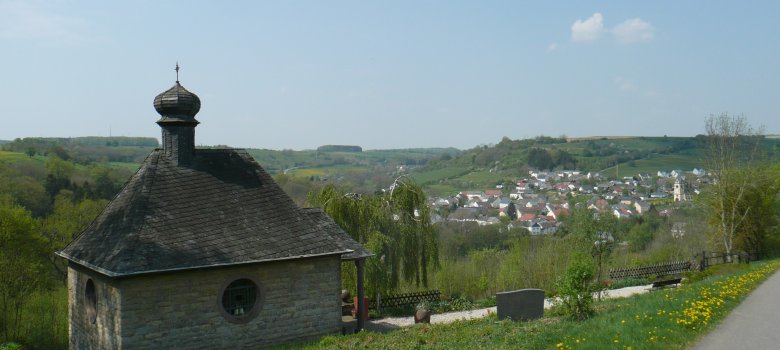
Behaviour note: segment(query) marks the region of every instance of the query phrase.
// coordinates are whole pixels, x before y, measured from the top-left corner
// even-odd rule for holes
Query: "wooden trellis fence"
[[[670,262],[646,266],[623,268],[610,269],[609,274],[611,279],[634,278],[644,278],[654,276],[658,277],[674,275],[678,275],[692,270],[695,266],[689,261],[673,261],[675,262]]]
[[[389,307],[397,307],[411,305],[415,305],[421,302],[436,302],[440,300],[441,294],[439,290],[432,290],[430,291],[426,291],[382,296],[376,300],[371,300],[369,303],[369,308],[374,309]]]

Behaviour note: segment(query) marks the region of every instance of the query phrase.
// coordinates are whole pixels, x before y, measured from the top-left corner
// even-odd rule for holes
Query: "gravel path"
[[[451,323],[455,321],[482,318],[496,312],[496,307],[487,308],[464,311],[457,311],[431,315],[431,324]],[[414,324],[413,316],[407,317],[389,317],[369,320],[365,326],[365,329],[375,331],[387,331],[410,326]],[[647,292],[651,289],[651,285],[646,285],[642,286],[636,286],[604,291],[604,297],[609,298],[620,298]],[[551,308],[553,299],[549,298],[544,301],[544,309]],[[598,296],[594,293],[594,298]]]

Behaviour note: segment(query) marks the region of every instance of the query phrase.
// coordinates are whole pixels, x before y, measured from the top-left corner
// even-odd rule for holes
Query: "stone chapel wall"
[[[121,334],[121,324],[119,314],[121,297],[119,290],[116,286],[116,282],[98,273],[83,268],[71,263],[68,270],[69,328],[69,343],[71,349],[116,349],[121,348],[121,339],[115,335]],[[94,323],[87,313],[86,286],[88,280],[92,280],[95,290],[96,297]]]
[[[187,271],[125,278],[121,281],[122,327],[121,343],[123,349],[166,348],[189,349],[243,348],[252,349],[301,339],[305,339],[340,331],[341,314],[339,294],[341,289],[340,260],[338,256],[326,257]],[[245,323],[234,323],[227,320],[221,312],[221,290],[232,281],[241,278],[250,278],[258,282],[261,295],[258,299],[260,311],[256,317]]]

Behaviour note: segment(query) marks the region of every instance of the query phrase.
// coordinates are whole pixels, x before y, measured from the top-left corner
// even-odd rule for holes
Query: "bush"
[[[609,289],[617,289],[626,287],[639,286],[645,285],[654,283],[652,278],[622,278],[624,279],[613,280],[609,285]]]
[[[475,308],[475,305],[468,299],[464,297],[460,296],[449,301],[450,306],[450,310],[455,311],[457,311],[470,310]]]
[[[558,281],[556,285],[564,315],[576,320],[583,320],[588,318],[594,314],[593,302],[593,298],[592,294],[594,290],[592,283],[594,267],[591,260],[583,256],[578,256],[573,259],[564,275]]]
[[[497,304],[495,295],[484,299],[482,299],[475,301],[475,304],[476,308],[482,308],[495,307]]]
[[[432,308],[434,312],[439,313],[449,312],[454,311],[459,311],[470,310],[474,309],[478,307],[477,305],[467,298],[462,296],[457,296],[447,300],[443,300],[432,304]]]
[[[730,264],[724,264],[712,266],[707,269],[703,271],[687,272],[684,275],[685,278],[683,282],[687,284],[692,283],[703,280],[711,276],[723,275],[734,274],[732,273],[743,271],[749,268],[749,264],[728,263]]]
[[[712,270],[705,270],[703,271],[697,271],[685,272],[684,275],[683,284],[689,284],[697,282],[702,280],[708,277],[712,276]]]

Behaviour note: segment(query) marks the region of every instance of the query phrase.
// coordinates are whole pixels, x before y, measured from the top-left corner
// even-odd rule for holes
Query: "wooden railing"
[[[694,267],[690,261],[673,261],[675,262],[670,262],[646,266],[610,269],[609,274],[611,279],[636,278],[644,278],[653,276],[658,277],[674,275],[678,275],[692,270]]]
[[[760,259],[758,252],[740,252],[728,254],[721,252],[709,252],[703,251],[700,255],[697,254],[696,258],[699,264],[698,269],[702,271],[712,266],[729,263],[748,263],[751,261],[755,261]]]
[[[371,300],[369,303],[369,308],[376,309],[390,307],[397,307],[415,305],[421,302],[436,302],[440,300],[441,294],[439,290],[430,290],[432,291],[411,292],[413,293],[396,294],[378,297],[378,300]]]
[[[686,272],[695,270],[702,271],[712,266],[728,263],[747,263],[751,261],[759,260],[760,256],[756,252],[751,253],[741,252],[729,254],[718,252],[708,252],[704,251],[695,256],[692,261],[675,261],[646,266],[610,269],[609,274],[611,279],[635,278],[644,278],[654,276],[659,278],[667,276],[671,276],[680,275]]]

